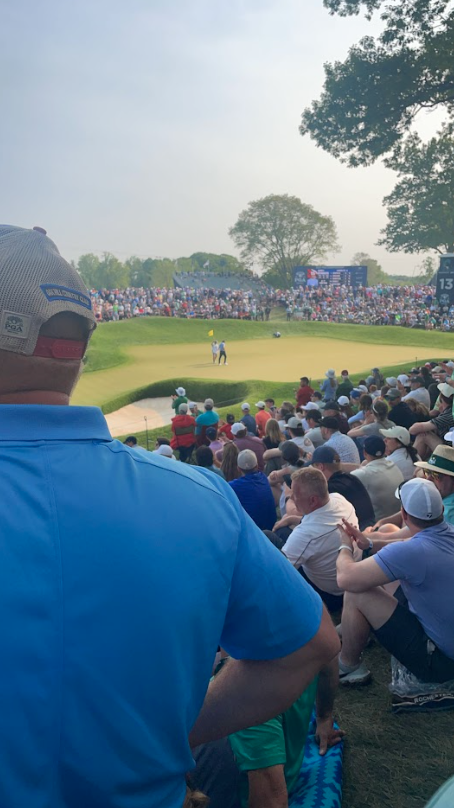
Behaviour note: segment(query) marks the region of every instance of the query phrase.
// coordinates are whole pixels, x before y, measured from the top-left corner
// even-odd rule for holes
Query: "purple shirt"
[[[408,601],[410,611],[417,616],[427,635],[449,658],[454,659],[454,599],[452,595],[454,576],[454,526],[444,522],[420,532],[408,540],[387,545],[374,556],[377,563],[390,580],[400,580],[402,589]]]

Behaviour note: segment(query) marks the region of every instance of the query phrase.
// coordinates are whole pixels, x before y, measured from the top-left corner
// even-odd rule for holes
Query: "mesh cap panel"
[[[33,354],[41,326],[54,315],[63,312],[72,312],[86,318],[93,329],[96,325],[89,294],[79,274],[60,254],[55,244],[43,232],[0,224],[0,349],[28,355]]]

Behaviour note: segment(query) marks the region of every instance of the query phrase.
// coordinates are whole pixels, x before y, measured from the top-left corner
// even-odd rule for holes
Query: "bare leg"
[[[344,593],[344,606],[342,614],[342,644],[341,659],[344,664],[351,667],[358,665],[369,636],[370,627],[377,629],[382,627],[392,615],[397,605],[397,600],[380,586],[363,593]]]
[[[437,436],[434,432],[427,432],[425,433],[421,433],[415,437],[415,447],[422,460],[424,461],[428,460],[434,449],[437,446],[443,443],[442,439]]]

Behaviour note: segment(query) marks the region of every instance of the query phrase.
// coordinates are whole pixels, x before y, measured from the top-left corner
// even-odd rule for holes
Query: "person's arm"
[[[288,514],[276,522],[273,528],[274,531],[281,528],[286,527],[291,527],[296,525],[301,522],[301,515],[295,514]]]
[[[436,424],[432,421],[428,421],[430,422],[424,421],[426,422],[417,422],[412,425],[409,429],[410,435],[416,435],[427,432],[432,431],[436,431]]]
[[[317,724],[316,735],[316,739],[319,744],[319,754],[323,756],[329,748],[339,743],[345,734],[344,730],[338,729],[334,729],[333,722],[333,718],[334,700],[338,685],[339,675],[339,670],[338,659],[335,657],[327,666],[320,671],[317,687],[316,702],[316,718]]]
[[[350,592],[364,592],[374,587],[384,585],[392,580],[383,571],[373,557],[358,562],[354,561],[353,552],[354,548],[353,541],[363,537],[359,530],[343,519],[343,524],[339,526],[342,532],[342,541],[337,560],[337,584],[342,590]]]
[[[264,451],[263,457],[264,461],[267,461],[273,458],[277,457],[281,457],[282,455],[278,447],[273,449],[268,449]]]
[[[347,435],[352,438],[359,437],[363,436],[365,434],[361,425],[360,427],[356,427],[352,429],[347,432]]]
[[[229,660],[221,671],[211,682],[202,708],[190,734],[191,747],[220,738],[244,728],[262,723],[288,709],[301,694],[323,667],[329,664],[340,651],[340,642],[331,620],[324,609],[318,631],[310,641],[289,655],[281,658],[266,660]]]
[[[288,808],[288,794],[283,764],[280,764],[261,769],[253,770],[248,772],[248,786],[249,790],[248,801],[248,808]]]
[[[398,528],[402,527],[402,513],[400,509],[398,512],[390,516],[381,519],[377,521],[372,528],[367,528],[367,532],[374,532],[378,528],[382,527],[383,525],[390,524],[396,525]]]

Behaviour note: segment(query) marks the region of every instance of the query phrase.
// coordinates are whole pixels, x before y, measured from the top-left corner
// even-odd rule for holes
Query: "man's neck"
[[[0,404],[19,404],[52,405],[69,405],[70,400],[69,395],[61,392],[56,392],[44,390],[36,390],[32,391],[23,391],[0,394]]]

